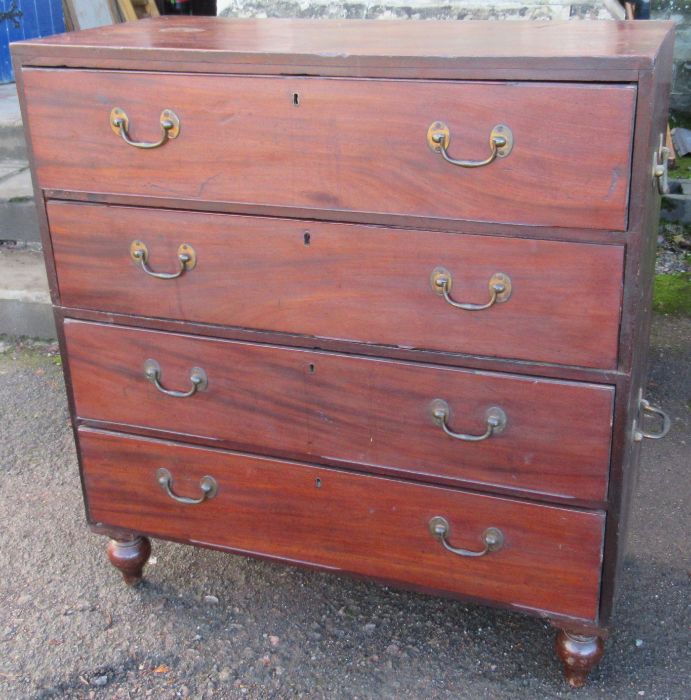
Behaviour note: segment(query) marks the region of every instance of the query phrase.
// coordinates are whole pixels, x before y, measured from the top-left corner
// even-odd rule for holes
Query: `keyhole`
[[[299,97],[299,93],[295,92],[294,94],[293,92],[293,99],[292,97],[293,104],[295,107],[299,106],[299,102],[300,98]]]
[[[314,373],[315,371],[315,365],[312,363],[310,363],[309,366],[309,371],[310,373]]]
[[[321,488],[322,483],[320,478],[316,478],[315,483],[316,488]]]
[[[311,238],[311,234],[308,232],[304,232],[304,237],[303,235],[304,241],[304,245],[306,246],[310,245]]]

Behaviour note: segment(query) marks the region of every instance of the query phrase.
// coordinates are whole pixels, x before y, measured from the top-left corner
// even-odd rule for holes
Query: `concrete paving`
[[[4,345],[0,362],[0,698],[10,700],[61,698],[131,699],[218,698],[365,700],[507,700],[545,698],[679,700],[691,698],[691,661],[688,641],[690,484],[689,476],[691,320],[657,317],[654,326],[651,377],[647,397],[671,413],[674,427],[666,440],[645,442],[631,530],[630,549],[621,580],[622,595],[615,615],[616,633],[608,642],[605,658],[586,688],[573,692],[564,685],[553,651],[553,632],[546,623],[523,615],[385,588],[370,583],[156,541],[145,585],[127,589],[105,559],[105,540],[89,533],[84,524],[75,453],[69,426],[60,366],[55,347]]]
[[[40,237],[31,176],[27,160],[23,129],[15,84],[0,85],[0,334],[46,338],[55,338],[55,330],[45,269],[41,253],[30,248],[37,248]]]
[[[2,272],[0,279],[0,299],[21,299],[32,302],[50,303],[50,297],[43,255],[42,251],[25,249],[14,249],[6,247],[0,247],[0,268]]]
[[[37,242],[40,237],[35,206],[33,199],[33,189],[27,159],[27,151],[16,88],[15,84],[0,85],[0,241],[24,241]]]
[[[27,154],[26,143],[24,137],[21,114],[18,100],[16,87],[14,83],[0,85],[0,161],[7,159],[26,160]]]
[[[31,178],[28,162],[20,160],[6,159],[0,163],[0,241],[25,242],[39,242],[40,234]]]
[[[0,246],[0,334],[17,337],[26,336],[53,340],[56,336],[47,278],[42,251],[8,246]]]

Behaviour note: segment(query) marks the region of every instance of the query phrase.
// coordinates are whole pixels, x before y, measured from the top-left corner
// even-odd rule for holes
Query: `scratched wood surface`
[[[65,333],[78,418],[93,419],[195,435],[250,451],[288,455],[363,468],[377,468],[429,479],[439,477],[490,488],[494,484],[520,490],[603,501],[606,493],[613,391],[611,387],[529,378],[240,343],[79,322],[66,321]],[[464,442],[448,437],[432,419],[431,402],[440,397],[450,405],[449,427],[459,433],[484,434],[487,409],[499,405],[509,418],[505,431],[482,442]],[[208,389],[186,400],[163,396],[143,375],[143,364],[151,357],[161,365],[161,384],[168,389],[188,390],[191,367],[201,367],[208,374]]]
[[[188,20],[139,23],[130,27],[85,35],[72,35],[14,46],[16,64],[25,68],[17,73],[26,126],[34,106],[21,89],[27,66],[151,70],[220,74],[227,73],[396,78],[396,86],[405,78],[434,79],[434,86],[446,86],[444,79],[532,81],[565,81],[571,89],[580,81],[599,83],[629,83],[629,95],[635,90],[635,133],[631,129],[630,206],[624,229],[581,227],[555,215],[553,225],[525,226],[516,217],[506,221],[435,218],[435,214],[421,215],[327,208],[317,209],[308,201],[299,206],[199,199],[196,191],[175,197],[165,190],[167,173],[186,167],[184,160],[171,158],[150,177],[160,189],[146,192],[101,191],[90,182],[82,192],[59,186],[40,192],[40,184],[34,180],[39,199],[39,214],[54,300],[59,302],[43,196],[140,205],[310,218],[454,231],[462,234],[625,244],[625,284],[616,371],[536,364],[497,358],[361,345],[368,353],[414,361],[394,363],[429,371],[421,362],[436,361],[476,368],[481,378],[486,370],[529,373],[541,388],[543,375],[581,380],[576,386],[586,392],[588,380],[616,385],[615,413],[598,411],[591,424],[580,422],[581,438],[591,440],[593,426],[611,425],[611,468],[580,472],[579,481],[573,481],[574,467],[566,460],[566,483],[547,496],[544,485],[560,486],[549,473],[558,471],[558,462],[531,476],[519,471],[519,488],[510,485],[515,473],[508,468],[503,475],[496,463],[485,469],[478,464],[447,460],[457,472],[448,477],[435,467],[432,474],[376,464],[363,465],[315,456],[314,461],[343,466],[343,477],[354,475],[351,469],[381,471],[421,480],[442,482],[537,500],[569,498],[578,508],[606,507],[607,518],[603,565],[599,612],[581,627],[554,612],[559,624],[584,633],[601,634],[610,623],[617,579],[624,553],[622,537],[627,528],[640,444],[631,444],[631,425],[638,412],[638,389],[645,384],[645,348],[647,340],[656,214],[659,198],[651,186],[650,165],[659,134],[664,130],[670,86],[673,33],[670,23],[524,23],[503,33],[496,23],[379,23],[223,22]],[[336,339],[316,341],[309,337],[218,325],[97,312],[58,307],[59,331],[62,337],[62,318],[74,314],[108,323],[150,324],[162,329],[253,340],[263,344],[280,342],[307,347],[318,344],[335,352],[359,353],[356,342]],[[97,341],[75,361],[85,395],[105,385],[99,379],[92,390],[88,381],[98,374],[99,351],[109,361],[108,342]],[[155,104],[142,122],[138,111],[135,136],[155,137],[159,106]],[[189,351],[177,368],[172,361],[165,369],[179,388],[184,386],[195,351]],[[573,402],[590,407],[589,398],[558,401],[551,413],[568,426]],[[535,182],[532,202],[539,218],[550,193],[538,190],[545,182]],[[232,442],[181,432],[175,435],[188,442],[236,445]],[[568,144],[552,152],[555,159],[565,158],[578,171],[580,162]],[[607,503],[585,500],[568,494],[607,492]],[[105,382],[106,392],[132,394],[118,383],[122,374]],[[85,169],[100,150],[94,138],[88,156],[71,167]],[[58,94],[50,98],[56,114],[64,114],[69,101]],[[543,135],[550,133],[550,122],[539,113],[533,127]],[[573,125],[591,106],[585,99],[572,108]],[[153,435],[155,430],[144,424],[124,426],[126,430]],[[341,393],[354,391],[354,381],[332,381]],[[166,516],[156,534],[175,539]],[[79,125],[64,119],[60,123],[73,140]],[[452,154],[460,140],[465,146],[465,126],[461,137],[452,129]],[[205,157],[210,145],[206,141],[192,159]],[[569,590],[555,578],[554,596]],[[39,121],[41,139],[46,137],[46,118]],[[580,205],[581,216],[590,216],[588,201]],[[135,529],[145,521],[132,520],[122,527]],[[113,182],[128,171],[110,170]],[[332,54],[322,48],[324,42],[342,52]],[[411,442],[411,432],[403,435],[402,447]],[[478,138],[479,126],[474,138],[479,147],[487,137]],[[61,92],[48,80],[44,89]],[[588,456],[580,458],[579,467],[590,464]],[[66,382],[72,387],[68,357]],[[252,413],[244,409],[239,415],[243,421]],[[162,417],[155,409],[149,413],[156,421]],[[65,150],[65,159],[74,160],[72,151]],[[194,486],[183,476],[180,486]],[[559,446],[560,435],[553,433],[554,445]],[[575,533],[581,522],[569,521]],[[29,144],[38,137],[29,129]],[[417,373],[413,394],[419,396]],[[67,355],[67,343],[62,339],[62,352]],[[322,156],[327,152],[317,136]],[[133,370],[130,383],[140,379]],[[466,589],[458,595],[474,597]],[[594,219],[602,217],[596,205]],[[611,386],[599,388],[613,394]],[[452,117],[465,111],[453,109]],[[248,400],[257,396],[246,390]],[[410,487],[429,489],[411,482]],[[107,94],[101,107],[107,109]],[[464,421],[474,417],[464,412]]]
[[[541,21],[509,23],[429,21],[419,24],[407,21],[331,20],[327,23],[313,20],[186,18],[163,17],[126,27],[116,26],[14,45],[14,55],[32,65],[80,65],[126,67],[146,61],[147,66],[160,65],[179,70],[315,74],[382,75],[401,77],[412,74],[431,77],[484,77],[500,71],[507,80],[557,75],[561,79],[615,80],[635,79],[637,71],[654,66],[661,43],[674,27],[673,22],[579,22]]]
[[[639,84],[640,98],[637,106],[635,158],[632,181],[632,228],[631,243],[627,246],[625,295],[620,344],[621,365],[627,370],[628,380],[618,391],[613,436],[611,506],[607,520],[607,533],[603,572],[602,620],[611,620],[627,551],[625,534],[634,516],[634,499],[637,489],[641,449],[646,449],[646,441],[638,442],[631,439],[631,426],[640,419],[640,396],[645,397],[649,364],[648,354],[658,229],[660,220],[660,195],[655,186],[651,187],[649,169],[651,154],[659,148],[660,137],[666,133],[672,84],[674,37],[673,32],[666,37],[653,71],[643,74]]]
[[[616,366],[622,283],[623,247],[467,235],[249,217],[51,202],[48,207],[61,299],[64,306],[388,345],[611,369]],[[498,271],[510,276],[513,290],[509,301],[479,312],[455,309],[431,289],[430,274],[440,265],[452,272],[452,298],[481,305],[490,299],[488,280]],[[197,265],[177,280],[158,280],[146,274],[129,256],[130,243],[137,238],[146,242],[150,257],[148,263],[154,271],[171,272],[178,270],[177,248],[184,242],[195,248]]]
[[[626,226],[635,86],[530,83],[504,83],[352,80],[285,77],[255,77],[26,69],[24,82],[36,173],[41,188],[139,195],[256,205],[257,209],[275,206],[308,209],[318,217],[320,210],[356,212],[362,222],[374,214],[418,216],[446,219],[623,230]],[[489,136],[493,126],[504,123],[512,129],[515,142],[511,154],[484,167],[467,169],[449,164],[427,146],[427,127],[439,120],[446,122],[451,132],[450,153],[455,158],[481,160],[489,156]],[[115,106],[127,112],[131,139],[150,142],[159,140],[161,110],[172,109],[180,119],[180,135],[156,150],[142,150],[126,144],[110,127],[109,114]],[[55,114],[69,114],[61,121],[60,138],[55,138]],[[569,167],[573,153],[578,153],[578,168]]]
[[[523,607],[592,620],[596,617],[604,514],[597,512],[542,505],[281,461],[81,430],[80,445],[91,521],[141,532],[227,548],[240,553],[269,556],[492,601],[518,608]],[[481,550],[483,532],[489,527],[499,528],[505,536],[505,547],[482,558],[464,558],[447,552],[429,533],[428,520],[441,514],[451,525],[449,540],[453,546]],[[208,474],[216,479],[219,491],[214,498],[196,506],[176,504],[156,482],[156,470],[163,465],[172,473],[174,494],[199,498],[199,479]]]

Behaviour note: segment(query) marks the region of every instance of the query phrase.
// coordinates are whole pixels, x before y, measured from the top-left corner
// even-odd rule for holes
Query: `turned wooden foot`
[[[110,540],[107,550],[108,557],[112,565],[121,571],[126,584],[133,585],[137,583],[141,580],[144,566],[149,558],[151,551],[151,546],[149,538],[139,536],[129,540],[120,540],[114,539]]]
[[[582,687],[586,682],[589,673],[600,661],[604,653],[604,640],[597,636],[588,636],[570,633],[564,630],[558,630],[556,637],[556,651],[564,666],[564,675],[569,684],[575,688]]]

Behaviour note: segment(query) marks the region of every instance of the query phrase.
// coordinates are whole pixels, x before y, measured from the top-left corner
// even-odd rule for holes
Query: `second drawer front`
[[[210,214],[51,202],[48,209],[62,304],[67,306],[382,344],[591,367],[612,368],[616,365],[622,279],[623,247],[393,229]],[[482,310],[455,309],[432,285],[432,273],[444,267],[451,277],[450,300],[483,306],[493,299],[489,281],[499,272],[511,281],[510,297]],[[130,256],[130,245],[137,239],[146,244],[152,271],[172,273],[179,269],[178,246],[188,243],[196,253],[196,265],[177,279],[161,280],[148,275]]]
[[[81,430],[79,439],[90,518],[105,524],[189,542],[224,547],[243,553],[264,555],[455,594],[499,602],[509,606],[588,619],[597,617],[604,517],[603,513],[547,506],[323,468]],[[499,531],[503,546],[480,557],[465,557],[446,551],[430,531],[430,519],[441,515],[449,525],[447,541],[452,546],[474,551],[483,550],[483,533],[491,527]],[[201,479],[210,475],[215,481],[216,494],[198,505],[176,503],[156,478],[161,466],[170,473],[169,487],[173,496],[199,499]]]
[[[198,436],[240,449],[339,464],[343,463],[460,483],[497,486],[519,492],[527,491],[594,501],[605,499],[609,458],[613,392],[612,387],[554,381],[248,344],[67,320],[65,330],[77,417]],[[158,362],[162,389],[188,392],[194,367],[203,369],[209,386],[186,399],[164,395],[144,375],[145,362],[150,359]],[[505,428],[482,441],[465,441],[445,434],[443,424],[453,432],[476,436],[486,434],[493,421],[502,420],[498,408],[505,414]],[[439,416],[443,406],[434,399],[447,402],[447,416]]]

